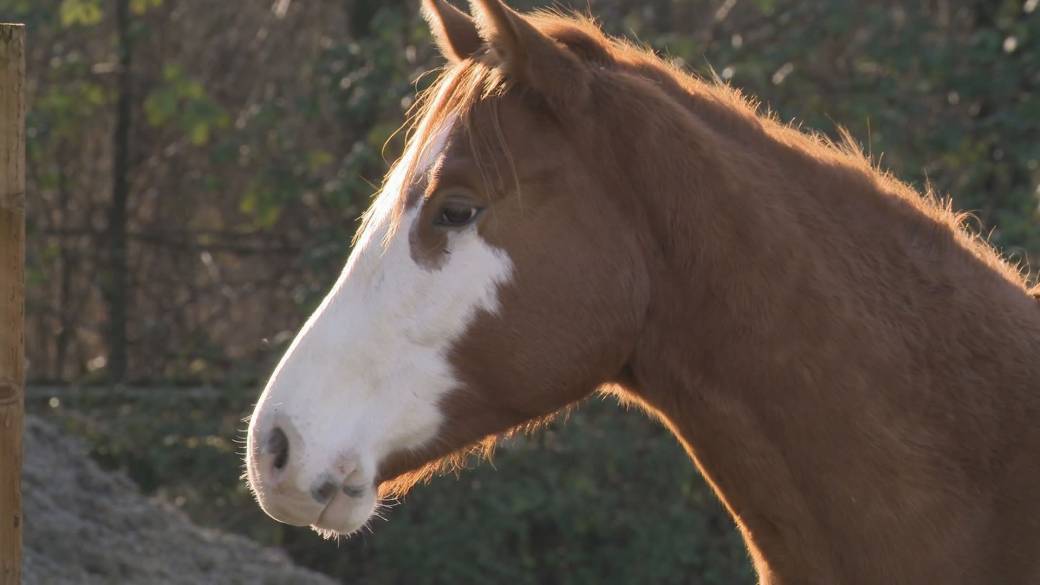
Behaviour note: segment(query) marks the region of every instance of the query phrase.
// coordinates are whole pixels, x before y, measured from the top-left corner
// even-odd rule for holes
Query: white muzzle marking
[[[264,511],[276,519],[344,534],[360,529],[376,511],[374,477],[378,464],[391,453],[418,448],[434,438],[442,423],[439,401],[459,385],[448,359],[449,351],[480,311],[497,312],[497,288],[511,279],[512,264],[506,253],[487,244],[473,227],[450,234],[445,261],[436,268],[422,267],[412,259],[408,235],[418,215],[418,206],[405,212],[398,228],[390,235],[391,210],[405,191],[404,173],[418,146],[411,145],[372,207],[372,215],[335,285],[297,335],[275,370],[257,405],[249,427],[247,464],[248,478]],[[453,124],[449,122],[432,137],[416,167],[416,173],[426,173],[444,149]],[[285,446],[274,432],[276,428],[286,436]]]

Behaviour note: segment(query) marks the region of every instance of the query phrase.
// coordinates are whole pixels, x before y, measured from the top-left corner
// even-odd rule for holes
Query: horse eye
[[[447,227],[463,227],[473,222],[482,210],[477,207],[460,203],[446,203],[440,210],[435,220],[436,225]]]

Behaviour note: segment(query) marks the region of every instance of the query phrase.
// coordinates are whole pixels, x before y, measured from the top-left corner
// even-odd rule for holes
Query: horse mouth
[[[363,485],[344,485],[340,490],[347,496],[353,498],[360,498],[366,493],[367,487]]]
[[[374,486],[356,485],[348,485],[344,484],[330,499],[311,526],[314,530],[328,537],[352,534],[361,529],[374,514],[376,505],[375,491]]]

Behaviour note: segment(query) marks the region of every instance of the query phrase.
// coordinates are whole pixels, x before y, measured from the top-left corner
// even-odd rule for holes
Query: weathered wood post
[[[24,292],[25,218],[25,174],[24,29],[22,25],[0,24],[0,585],[20,584],[22,551],[21,524],[21,484],[22,442],[24,406]]]

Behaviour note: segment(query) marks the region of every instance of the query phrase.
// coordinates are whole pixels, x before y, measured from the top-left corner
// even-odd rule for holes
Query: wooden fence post
[[[0,585],[20,584],[22,551],[21,524],[21,475],[24,404],[24,310],[25,202],[25,174],[24,29],[22,25],[0,24]]]

